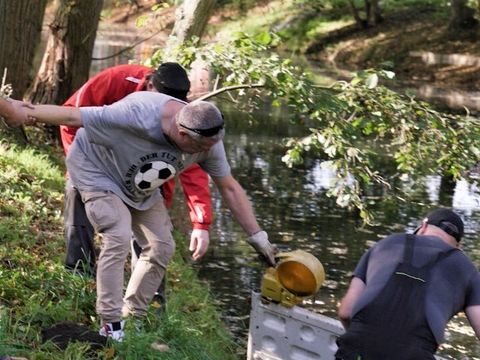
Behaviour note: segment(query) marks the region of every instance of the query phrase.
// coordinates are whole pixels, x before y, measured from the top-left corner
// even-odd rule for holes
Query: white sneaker
[[[110,338],[115,341],[122,342],[123,339],[125,335],[124,330],[125,321],[123,320],[119,322],[117,322],[105,323],[101,328],[99,332],[99,335]]]

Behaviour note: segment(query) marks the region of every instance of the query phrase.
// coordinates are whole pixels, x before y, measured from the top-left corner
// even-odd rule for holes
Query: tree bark
[[[447,206],[451,206],[452,203],[455,190],[456,183],[452,176],[450,175],[444,175],[441,179],[439,193],[439,199],[438,201],[439,205],[449,207]]]
[[[103,0],[60,0],[53,22],[49,25],[50,31],[45,54],[30,95],[31,103],[40,103],[61,104],[66,101],[73,91],[77,89],[88,80],[94,43],[103,4]]]
[[[451,16],[448,28],[453,31],[460,30],[467,30],[475,28],[478,24],[478,20],[475,19],[474,14],[474,10],[467,5],[467,0],[452,0],[451,5]]]
[[[0,74],[3,75],[5,67],[7,70],[7,83],[11,84],[13,88],[13,92],[12,97],[18,99],[22,98],[31,82],[32,78],[32,69],[34,56],[37,46],[40,42],[42,23],[46,5],[46,0],[38,0],[34,1],[26,0],[0,0],[0,44],[2,44],[2,48],[0,52]]]
[[[352,15],[354,18],[356,23],[359,28],[365,28],[366,26],[366,22],[360,18],[359,12],[354,3],[353,0],[348,0],[349,5]]]
[[[177,9],[174,27],[167,41],[164,57],[164,61],[175,61],[175,49],[182,45],[186,41],[190,40],[195,36],[201,39],[215,4],[215,0],[185,0],[181,6]]]
[[[381,14],[381,8],[380,10],[379,0],[371,0],[371,2],[369,8],[368,19],[368,23],[373,26],[374,26],[378,25],[382,20],[383,22],[383,18]]]

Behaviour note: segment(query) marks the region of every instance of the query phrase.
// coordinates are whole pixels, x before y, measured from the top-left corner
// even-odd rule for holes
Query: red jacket
[[[88,81],[65,102],[64,106],[80,107],[85,106],[100,106],[112,104],[133,92],[144,90],[147,75],[151,73],[152,69],[144,66],[136,65],[118,65],[107,69],[99,73]],[[207,175],[197,164],[193,164],[179,175],[189,209],[190,218],[194,228],[207,230],[212,219],[211,208],[211,200]],[[73,141],[78,128],[61,125],[60,129],[62,144],[66,155]],[[172,206],[175,183],[173,178],[162,186],[165,201],[168,208]]]

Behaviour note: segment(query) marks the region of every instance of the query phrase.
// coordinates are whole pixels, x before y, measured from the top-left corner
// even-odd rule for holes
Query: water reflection
[[[309,160],[301,168],[289,169],[280,161],[284,153],[281,137],[301,134],[302,129],[289,125],[287,121],[262,117],[258,124],[251,124],[246,117],[227,111],[227,134],[225,143],[233,174],[245,189],[252,200],[261,225],[269,232],[271,240],[283,250],[303,249],[312,253],[320,259],[325,267],[327,279],[316,298],[304,305],[311,310],[334,317],[338,301],[345,292],[351,273],[362,253],[377,240],[391,232],[412,231],[418,224],[425,211],[423,207],[404,204],[393,209],[386,207],[382,213],[379,226],[362,228],[360,219],[355,215],[337,207],[334,200],[324,196],[335,174],[332,170],[323,167],[319,160]],[[264,269],[253,251],[246,243],[244,234],[222,202],[217,190],[212,187],[213,203],[215,216],[211,231],[212,242],[210,250],[203,262],[196,265],[201,278],[207,280],[213,294],[217,298],[226,323],[242,343],[246,341],[251,289],[258,290]],[[480,224],[480,207],[478,189],[460,180],[456,184],[451,204],[464,218],[466,225],[466,235],[463,243],[464,251],[479,265],[480,255],[476,245],[478,228]],[[451,322],[447,336],[447,345],[442,348],[441,355],[455,360],[466,355],[480,360],[480,349],[463,315]],[[434,206],[442,197],[440,177],[429,177],[421,184],[416,186],[419,198]]]
[[[466,180],[462,180],[457,182],[453,198],[453,202],[452,206],[456,209],[460,210],[469,216],[473,214],[476,211],[480,210],[480,200],[479,189],[476,184],[469,184]]]
[[[93,58],[90,70],[90,77],[104,69],[112,66],[129,63],[132,59],[136,62],[140,62],[152,56],[154,51],[165,44],[166,39],[166,35],[162,33],[152,33],[153,30],[148,27],[140,28],[126,28],[124,24],[111,24],[106,28],[101,28],[98,30],[92,57]]]

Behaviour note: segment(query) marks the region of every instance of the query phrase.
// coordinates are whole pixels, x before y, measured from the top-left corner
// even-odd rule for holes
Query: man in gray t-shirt
[[[223,145],[224,125],[223,116],[215,106],[208,102],[198,101],[187,104],[170,96],[153,92],[135,92],[114,104],[102,107],[69,108],[49,105],[31,105],[20,102],[0,99],[0,114],[10,126],[28,125],[38,121],[53,125],[62,125],[82,127],[78,132],[67,159],[67,167],[73,185],[80,191],[89,220],[102,238],[102,249],[99,257],[97,271],[97,310],[102,322],[100,334],[121,341],[124,335],[122,318],[129,316],[142,316],[160,283],[175,246],[171,233],[171,222],[158,187],[193,163],[198,163],[212,178],[235,218],[249,236],[247,241],[270,265],[274,264],[275,247],[269,242],[267,233],[260,228],[244,190],[232,176]],[[131,276],[123,299],[124,266],[128,253],[132,230],[143,251]]]

